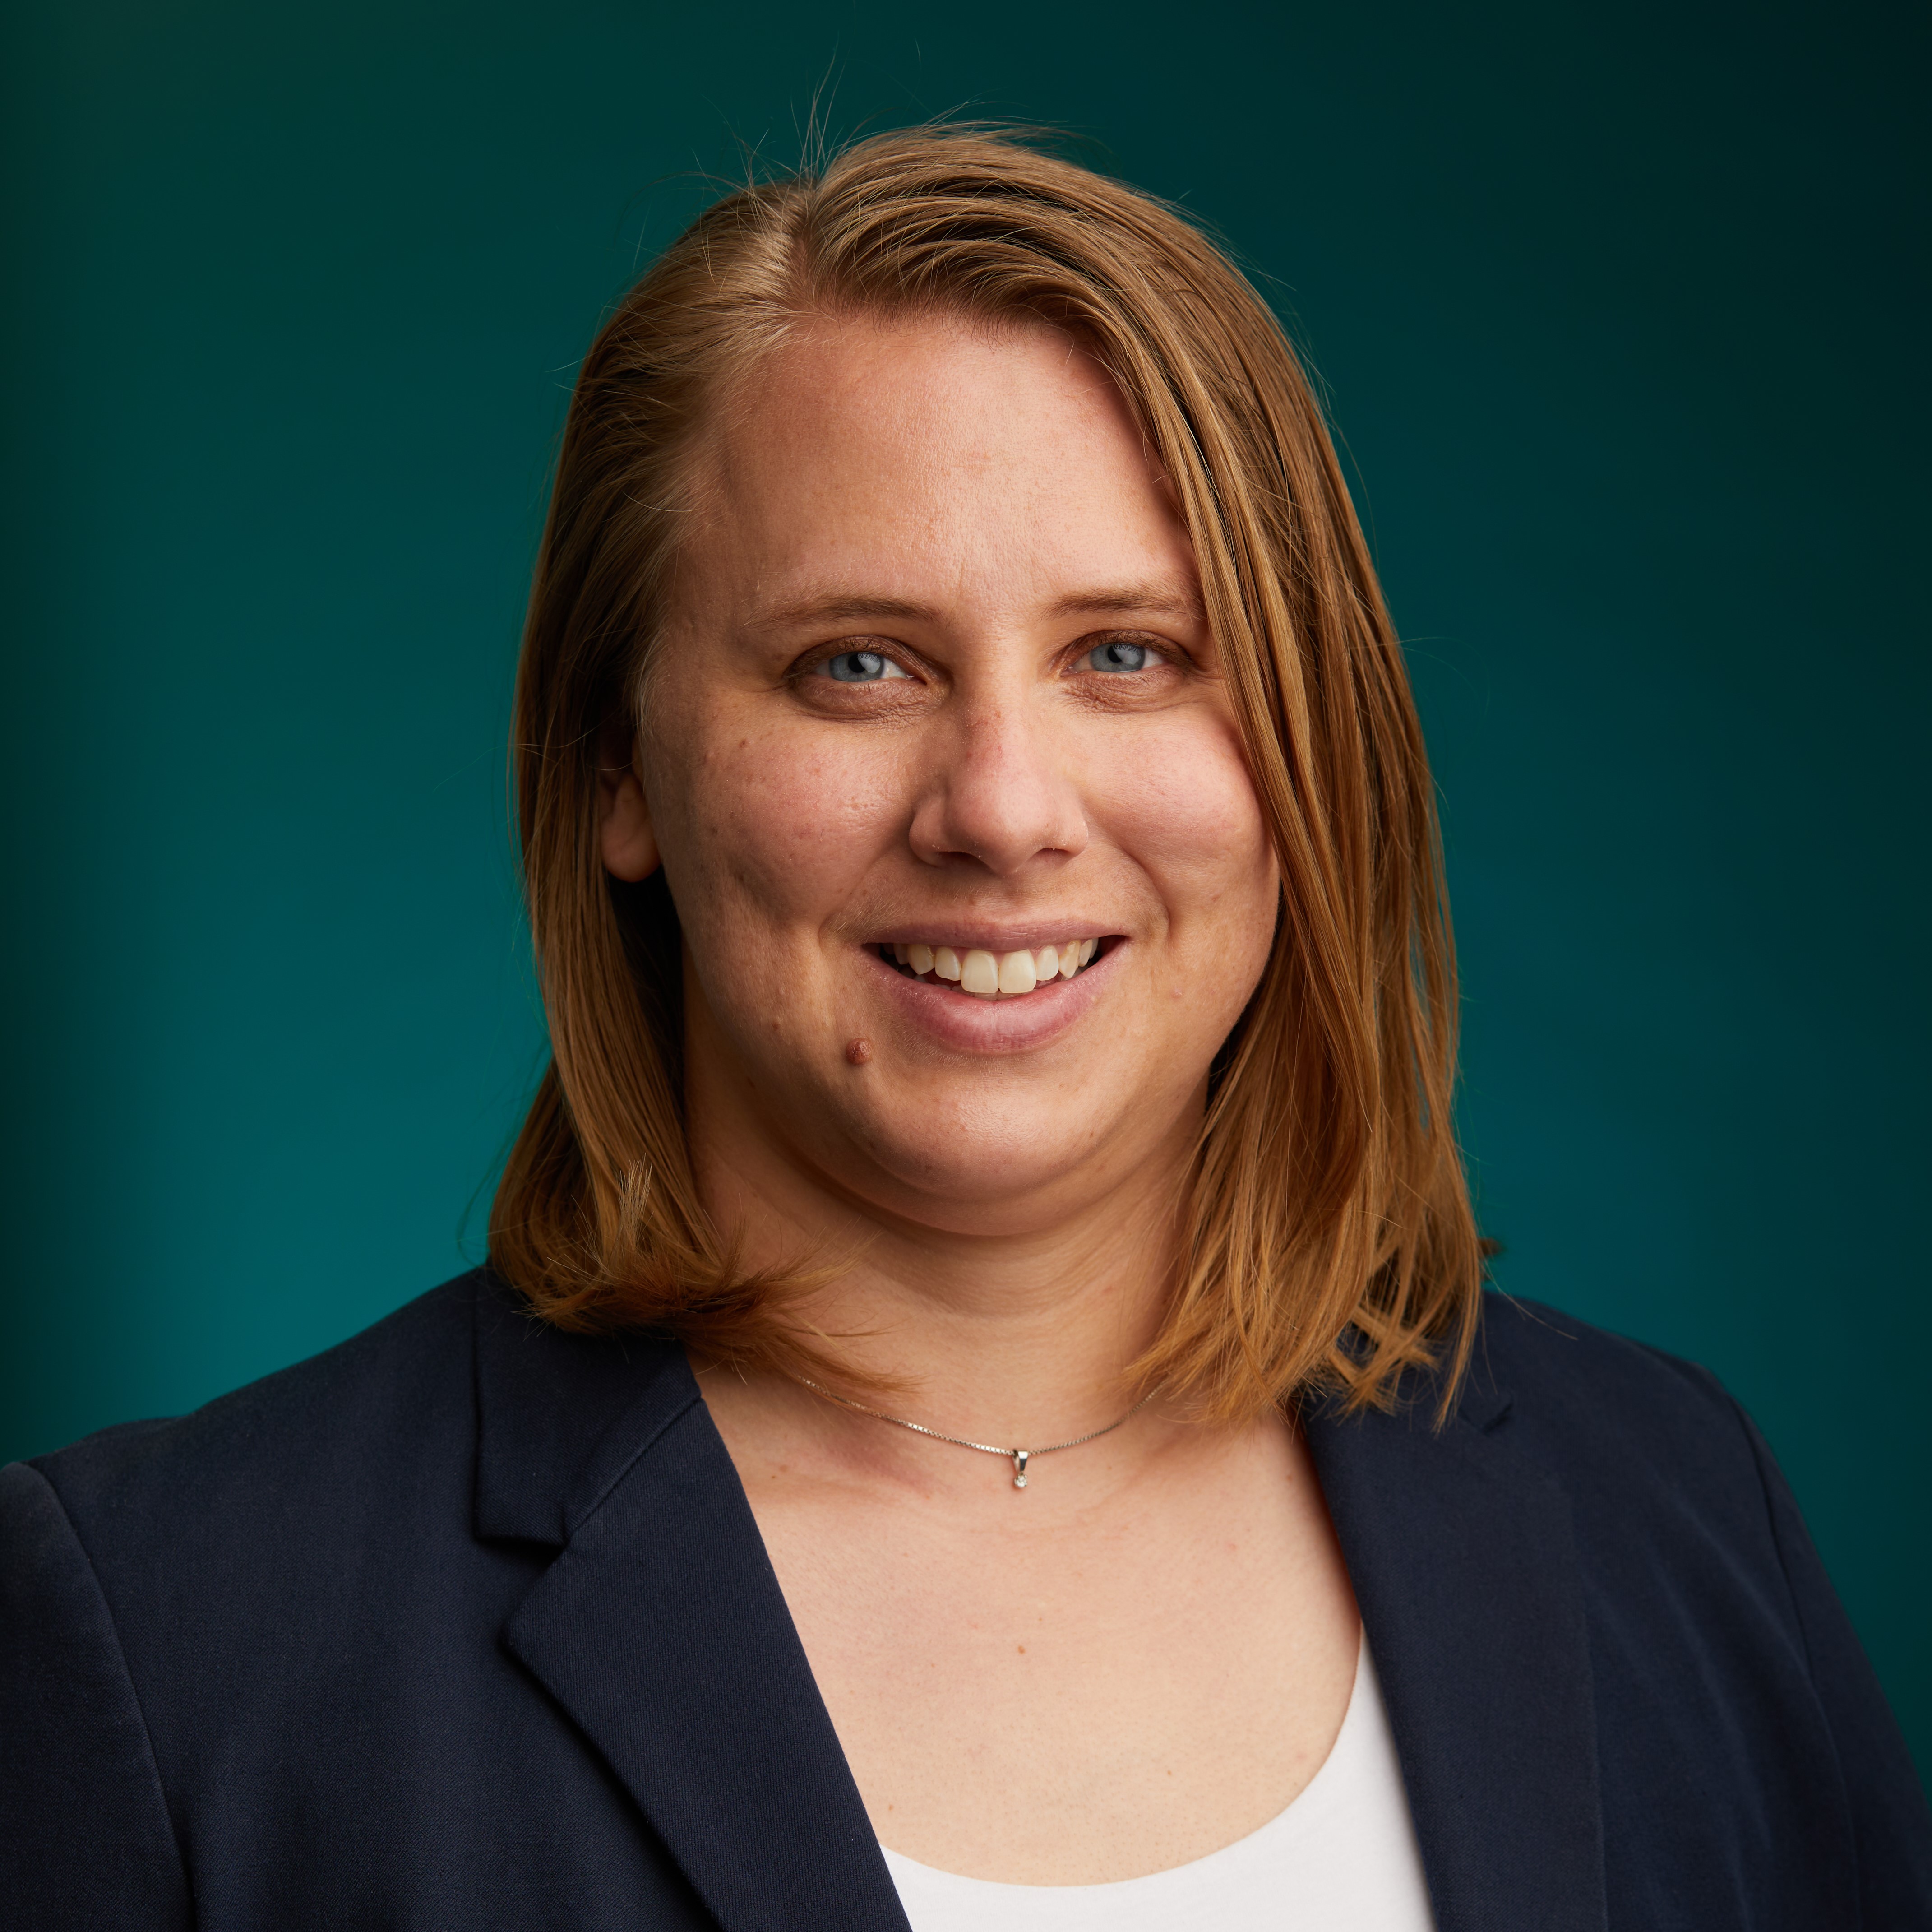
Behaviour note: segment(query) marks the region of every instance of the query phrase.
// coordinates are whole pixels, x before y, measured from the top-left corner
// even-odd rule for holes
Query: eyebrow
[[[802,624],[874,618],[923,620],[935,614],[928,607],[902,599],[872,596],[834,594],[804,599],[759,612],[751,621],[751,627],[760,629],[783,628]]]
[[[1067,594],[1048,606],[1046,614],[1051,617],[1138,613],[1204,622],[1205,612],[1200,597],[1192,588],[1168,581],[1096,587]],[[808,624],[868,620],[932,620],[940,614],[933,607],[901,599],[834,593],[773,607],[751,619],[751,629],[778,629]]]
[[[1049,615],[1064,616],[1137,612],[1202,621],[1206,615],[1200,596],[1192,587],[1168,582],[1151,582],[1102,588],[1070,594],[1050,606]]]

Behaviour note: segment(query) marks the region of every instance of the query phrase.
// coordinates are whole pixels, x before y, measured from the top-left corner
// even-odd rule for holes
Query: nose
[[[1089,836],[1086,813],[1061,747],[1057,753],[1048,727],[1021,700],[982,705],[950,720],[946,735],[930,747],[934,765],[927,774],[910,829],[911,846],[920,861],[937,867],[970,861],[1004,879],[1015,876],[1042,855],[1074,856],[1084,849]]]

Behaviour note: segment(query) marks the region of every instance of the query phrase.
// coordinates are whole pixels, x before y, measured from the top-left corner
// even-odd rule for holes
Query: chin
[[[952,1102],[938,1098],[882,1113],[847,1104],[848,1138],[872,1176],[856,1191],[874,1197],[877,1205],[923,1225],[958,1232],[993,1234],[1027,1233],[1036,1217],[1048,1223],[1068,1211],[1068,1194],[1117,1182],[1118,1161],[1094,1159],[1097,1143],[1109,1137],[1090,1105],[1067,1099],[1082,1084],[1055,1080],[1051,1092],[1007,1096],[1004,1104],[989,1104],[979,1095]],[[1124,1154],[1129,1164],[1145,1158],[1150,1150],[1137,1146]]]

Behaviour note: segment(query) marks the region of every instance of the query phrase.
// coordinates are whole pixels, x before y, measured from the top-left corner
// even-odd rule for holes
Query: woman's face
[[[1258,982],[1272,940],[1277,878],[1203,617],[1191,548],[1123,403],[1096,365],[1060,332],[925,320],[820,323],[764,363],[700,452],[698,509],[683,547],[635,767],[605,819],[604,855],[614,873],[636,878],[662,859],[687,944],[688,1071],[695,1128],[752,1167],[767,1154],[848,1198],[937,1227],[1018,1233],[1085,1200],[1163,1178],[1198,1125],[1209,1065]]]

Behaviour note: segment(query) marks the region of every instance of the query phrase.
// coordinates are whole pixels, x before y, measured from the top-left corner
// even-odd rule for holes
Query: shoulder
[[[1738,1405],[1711,1370],[1646,1344],[1594,1326],[1550,1306],[1490,1291],[1484,1294],[1482,1318],[1460,1405],[1464,1418],[1486,1429],[1507,1417],[1511,1437],[1532,1438],[1539,1453],[1579,1465],[1608,1455],[1624,1465],[1679,1464],[1688,1456],[1756,1469],[1754,1435]]]
[[[1536,1304],[1490,1295],[1461,1413],[1499,1453],[1554,1480],[1564,1498],[1588,1630],[1604,1808],[1612,1845],[1693,1844],[1699,1818],[1731,1803],[1737,1844],[1761,1846],[1764,1817],[1774,1811],[1802,1825],[1790,1843],[1807,1846],[1808,1882],[1822,1884],[1838,1859],[1837,1904],[1815,1910],[1786,1900],[1796,1923],[1917,1924],[1932,1893],[1932,1826],[1906,1745],[1772,1453],[1741,1406],[1708,1369]],[[1675,1901],[1657,1891],[1660,1863],[1621,1856],[1619,1883],[1646,1899],[1633,1921],[1658,1923]],[[1666,1830],[1658,1827],[1657,1793],[1675,1776],[1681,1793]],[[1700,1853],[1707,1873],[1720,1861]]]
[[[14,1470],[0,1491],[0,1543],[25,1532],[9,1511],[55,1510],[113,1606],[154,1626],[224,1616],[305,1621],[356,1576],[366,1598],[448,1588],[470,1571],[478,1536],[558,1544],[578,1484],[604,1480],[604,1461],[623,1451],[622,1417],[644,1426],[654,1411],[637,1398],[652,1390],[660,1408],[674,1408],[689,1379],[676,1346],[634,1336],[568,1336],[536,1320],[514,1291],[484,1268],[445,1283],[337,1347],[232,1393],[186,1417],[112,1428]]]
[[[404,1606],[381,1579],[406,1576],[412,1551],[436,1564],[466,1523],[473,1412],[472,1334],[484,1277],[449,1282],[339,1347],[173,1420],[124,1424],[0,1474],[0,1728],[22,1747],[0,1771],[0,1807],[22,1825],[13,1867],[0,1856],[0,1876],[36,1909],[79,1911],[92,1922],[188,1923],[189,1887],[170,1809],[183,1792],[222,1790],[223,1767],[258,1733],[267,1753],[292,1735],[320,1735],[316,1711],[296,1692],[319,1659],[370,1651]],[[96,1831],[73,1829],[82,1810]]]
[[[1460,1409],[1462,1416],[1556,1480],[1570,1498],[1581,1539],[1627,1551],[1641,1547],[1673,1564],[1742,1560],[1772,1576],[1780,1568],[1773,1522],[1773,1491],[1782,1486],[1761,1438],[1736,1399],[1708,1369],[1537,1303],[1486,1293],[1483,1321]]]
[[[1672,1678],[1687,1699],[1727,1681],[1736,1697],[1767,1697],[1768,1684],[1795,1709],[1820,1657],[1856,1649],[1781,1474],[1754,1424],[1715,1375],[1702,1367],[1539,1305],[1490,1295],[1457,1429],[1475,1424],[1487,1459],[1504,1459],[1560,1492],[1600,1666],[1613,1682]]]
[[[369,1476],[382,1468],[423,1465],[473,1435],[472,1337],[479,1298],[490,1291],[489,1278],[480,1269],[440,1286],[338,1346],[231,1393],[182,1417],[119,1425],[33,1461],[31,1465],[54,1492],[86,1544],[92,1534],[158,1540],[193,1533],[196,1525],[225,1526],[230,1534],[266,1512],[283,1517],[327,1498],[338,1507],[369,1492]]]
[[[535,1321],[511,1289],[482,1272],[445,1284],[344,1345],[176,1420],[115,1429],[0,1474],[0,1895],[25,1899],[32,1922],[145,1925],[418,1923],[423,1899],[442,1901],[437,1924],[535,1922],[584,1892],[580,1843],[568,1831],[519,1831],[516,1819],[575,1816],[599,1847],[601,1885],[651,1924],[696,1923],[699,1910],[655,1842],[624,1852],[610,1774],[505,1643],[505,1630],[568,1540],[574,1498],[584,1514],[698,1398],[680,1351],[637,1338],[570,1336]],[[324,1840],[353,1855],[317,1857]]]
[[[1556,1307],[1492,1290],[1485,1291],[1474,1362],[1480,1387],[1484,1368],[1540,1392],[1582,1396],[1591,1393],[1658,1410],[1696,1412],[1730,1402],[1710,1370],[1637,1340],[1592,1324]]]
[[[1490,1290],[1484,1293],[1469,1385],[1480,1399],[1490,1386],[1536,1399],[1580,1403],[1583,1417],[1707,1423],[1736,1414],[1735,1403],[1709,1369],[1652,1345],[1590,1324],[1553,1306]]]

